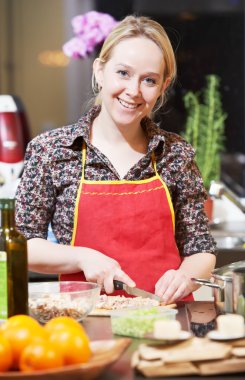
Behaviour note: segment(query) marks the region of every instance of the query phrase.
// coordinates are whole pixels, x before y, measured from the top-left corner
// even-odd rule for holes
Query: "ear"
[[[168,76],[164,82],[163,82],[161,90],[161,94],[167,89],[171,82],[171,78],[169,77]]]
[[[93,66],[93,70],[96,81],[99,87],[102,87],[103,83],[103,66],[100,59],[98,58],[97,57],[94,61]]]

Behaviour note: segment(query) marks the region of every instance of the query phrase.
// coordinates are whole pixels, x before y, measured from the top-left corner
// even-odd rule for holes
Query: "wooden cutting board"
[[[180,376],[189,375],[193,375],[198,374],[198,370],[195,365],[190,362],[179,363],[171,364],[164,364],[162,359],[150,360],[151,361],[141,359],[138,351],[135,351],[132,357],[132,361],[131,363],[132,367],[136,369],[142,373],[146,377],[150,377],[175,376],[182,375]]]
[[[88,316],[102,316],[106,317],[111,316],[112,312],[117,309],[111,309],[95,308],[90,312]],[[177,305],[175,304],[168,304],[170,305],[162,306],[163,309],[167,307],[168,308],[176,308]],[[158,309],[162,307],[161,306],[157,306]],[[119,310],[126,310],[126,308],[122,309]]]
[[[231,359],[216,361],[209,361],[204,363],[198,364],[198,371],[200,375],[212,375],[221,374],[236,373],[240,373],[238,372],[244,373],[245,371],[245,360],[240,358],[229,358]]]
[[[211,360],[222,359],[226,358],[230,355],[231,351],[231,346],[225,343],[213,342],[207,339],[195,337],[191,339],[171,346],[152,346],[145,344],[139,345],[139,353],[141,358],[145,360],[151,360],[162,359],[164,363],[192,362],[197,361]]]
[[[196,374],[202,376],[236,373],[245,373],[245,357],[238,357],[245,354],[241,351],[244,347],[234,345],[235,341],[227,343],[210,341],[208,338],[195,338],[187,341],[169,346],[156,346],[145,344],[141,344],[138,349],[134,354],[132,360],[132,366],[142,373],[146,377],[172,376]]]

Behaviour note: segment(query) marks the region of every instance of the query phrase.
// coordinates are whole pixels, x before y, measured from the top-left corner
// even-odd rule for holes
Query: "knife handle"
[[[123,286],[125,284],[121,281],[117,280],[113,280],[114,288],[116,290],[123,290]]]

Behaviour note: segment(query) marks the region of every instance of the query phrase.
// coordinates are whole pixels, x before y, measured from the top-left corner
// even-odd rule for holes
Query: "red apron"
[[[94,249],[118,261],[121,267],[135,282],[137,287],[141,288],[153,293],[155,292],[155,284],[168,269],[178,269],[182,261],[176,244],[174,234],[175,222],[173,206],[167,186],[157,173],[155,158],[153,162],[155,176],[146,180],[132,181],[123,180],[113,181],[91,181],[84,178],[86,158],[86,148],[84,145],[82,157],[82,176],[76,202],[73,235],[71,245],[87,247]],[[86,281],[83,272],[71,274],[63,274],[59,277],[63,280],[77,280]],[[193,300],[192,294],[184,300]]]

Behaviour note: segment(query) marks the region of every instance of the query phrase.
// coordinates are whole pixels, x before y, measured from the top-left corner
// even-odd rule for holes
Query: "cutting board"
[[[111,309],[95,308],[90,312],[88,316],[100,316],[104,317],[111,316],[111,313],[116,309]],[[163,309],[167,307],[168,308],[176,308],[177,305],[175,304],[168,304],[170,305],[162,306]],[[161,306],[157,306],[158,309],[162,307]],[[126,310],[126,308],[122,309],[125,310]]]
[[[243,359],[237,358],[233,358],[232,356],[232,358],[225,360],[217,361],[213,361],[202,363],[198,365],[198,371],[200,375],[212,375],[221,374],[236,373],[240,373],[238,372],[244,373],[245,371],[245,361],[243,357]]]
[[[151,344],[141,344],[138,349],[133,355],[131,365],[146,377],[190,375],[194,374],[202,376],[245,372],[245,357],[238,357],[243,354],[241,346],[237,347],[235,341],[227,343],[212,341],[206,338],[199,338],[195,337],[187,341],[175,344],[162,346],[155,346]]]
[[[151,346],[147,344],[143,344],[139,346],[139,353],[141,358],[145,360],[151,360],[162,359],[164,363],[190,362],[208,360],[223,359],[229,356],[232,348],[229,344],[223,343],[213,342],[207,339],[194,337],[194,338],[188,340],[171,346]]]

